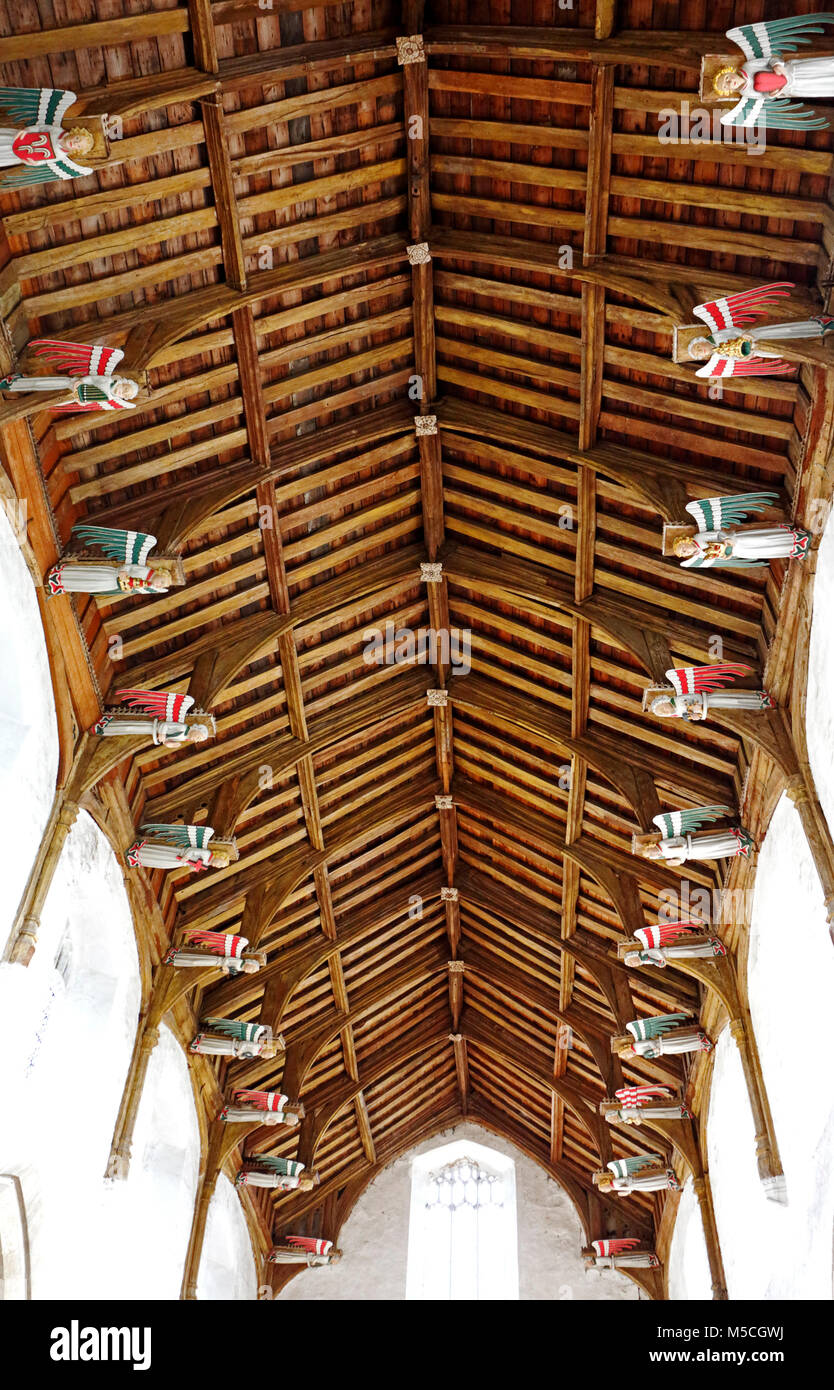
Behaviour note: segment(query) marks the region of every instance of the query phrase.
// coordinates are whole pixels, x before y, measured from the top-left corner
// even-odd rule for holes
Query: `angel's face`
[[[206,741],[208,737],[208,729],[203,725],[198,724],[190,726],[188,734],[189,741],[200,742]]]
[[[659,845],[655,844],[641,846],[640,853],[641,857],[653,860],[662,859],[662,853]]]
[[[671,699],[667,697],[655,699],[651,706],[652,713],[664,718],[674,717],[675,713],[675,709]]]
[[[714,349],[704,338],[697,338],[689,346],[688,351],[688,355],[691,360],[700,361],[706,361],[712,354]]]
[[[223,851],[212,852],[211,861],[213,867],[222,868],[228,867],[230,860],[228,854]]]
[[[128,378],[118,378],[113,384],[111,393],[119,399],[132,400],[139,394],[139,385],[134,381]]]
[[[676,541],[674,545],[674,552],[677,557],[684,559],[689,558],[697,554],[698,548],[692,539],[684,537]]]
[[[745,84],[745,77],[740,71],[721,73],[715,84],[716,90],[719,95],[729,95],[742,89]]]
[[[61,145],[64,151],[73,155],[83,155],[91,152],[96,142],[91,132],[79,129],[71,131],[61,137]]]

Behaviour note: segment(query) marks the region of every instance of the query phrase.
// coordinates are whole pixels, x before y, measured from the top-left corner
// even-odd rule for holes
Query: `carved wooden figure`
[[[822,339],[834,330],[834,318],[822,314],[799,320],[768,323],[750,327],[756,317],[764,314],[793,288],[793,282],[771,282],[760,287],[699,304],[693,312],[710,330],[705,336],[686,328],[675,331],[674,356],[677,362],[685,351],[685,360],[703,362],[694,375],[703,378],[718,378],[783,375],[796,370],[796,365],[783,360],[778,352],[770,351],[769,344],[784,341],[788,343]]]
[[[114,375],[114,369],[125,355],[121,349],[49,339],[33,339],[28,346],[34,354],[51,360],[61,374],[56,375],[15,373],[0,379],[0,391],[24,394],[62,392],[68,393],[68,399],[54,404],[52,408],[63,413],[109,411],[135,408],[133,403],[141,388],[133,379]]]
[[[647,859],[664,861],[673,866],[680,866],[690,860],[716,860],[741,855],[747,858],[756,847],[754,840],[747,830],[736,824],[721,830],[700,833],[700,827],[716,820],[733,818],[731,807],[723,805],[712,805],[660,813],[652,821],[658,827],[659,835],[654,833],[634,835],[632,839],[632,853]]]
[[[785,53],[793,53],[802,45],[813,44],[813,35],[824,34],[826,25],[834,25],[834,13],[817,13],[739,26],[727,31],[727,37],[743,51],[745,62],[734,61],[719,66],[712,76],[713,99],[735,101],[733,108],[720,118],[723,125],[734,127],[798,130],[824,129],[830,126],[830,119],[790,98],[834,97],[834,56],[825,56],[784,59]]]
[[[712,1050],[713,1042],[689,1015],[682,1013],[673,1013],[629,1021],[626,1026],[627,1034],[612,1037],[612,1051],[621,1056],[638,1056],[654,1060],[660,1056]]]
[[[140,826],[141,839],[134,842],[126,852],[127,863],[132,867],[140,866],[153,869],[176,869],[185,867],[193,872],[202,872],[209,868],[225,868],[238,857],[235,841],[212,841],[214,834],[212,827],[187,824],[147,823]],[[245,938],[228,938],[219,933],[199,933],[198,936],[212,939],[245,941]],[[185,960],[178,960],[176,964],[185,964]],[[212,949],[206,940],[206,949]]]
[[[796,525],[782,522],[769,527],[744,527],[740,525],[749,515],[766,510],[778,501],[778,494],[771,491],[701,499],[687,503],[686,510],[694,517],[695,524],[671,524],[663,527],[663,554],[679,558],[682,568],[756,568],[766,566],[771,560],[803,557],[808,551],[811,537],[809,532]]]
[[[137,689],[125,689],[115,691],[116,698],[122,700],[125,707],[115,707],[107,710],[92,728],[91,733],[108,738],[146,736],[153,745],[168,748],[176,748],[188,743],[199,743],[213,737],[217,729],[214,716],[200,710],[191,710],[195,700],[189,695]]]
[[[661,718],[679,718],[685,721],[705,721],[710,709],[763,710],[775,708],[775,703],[770,695],[762,689],[750,690],[746,689],[728,690],[720,688],[751,673],[752,668],[742,663],[716,663],[715,665],[679,668],[671,668],[665,672],[671,686],[650,686],[643,693],[643,709]]]
[[[674,1171],[660,1154],[647,1153],[636,1156],[609,1161],[605,1170],[596,1172],[593,1176],[594,1184],[602,1191],[613,1192],[622,1198],[638,1191],[649,1191],[680,1190],[680,1185]]]
[[[200,1029],[189,1045],[190,1051],[204,1055],[225,1056],[241,1059],[272,1058],[285,1049],[283,1036],[274,1036],[272,1028],[268,1025],[214,1017],[207,1017],[200,1020]],[[227,1119],[237,1118],[224,1112],[220,1118]]]
[[[281,1126],[295,1128],[306,1113],[301,1101],[293,1101],[281,1092],[241,1089],[233,1092],[231,1101],[224,1106],[219,1116],[220,1120],[227,1123],[255,1123],[269,1127]],[[261,1027],[261,1025],[247,1025],[251,1027]]]
[[[336,1263],[342,1258],[342,1251],[334,1249],[332,1241],[304,1236],[286,1236],[281,1243],[273,1247],[267,1258],[270,1263],[279,1264],[296,1264],[307,1265],[311,1267]]]
[[[266,953],[258,951],[247,952],[248,938],[236,934],[215,932],[195,928],[185,931],[181,944],[170,947],[164,958],[163,964],[184,968],[206,969],[215,968],[230,976],[257,973],[266,963]]]
[[[642,1242],[637,1238],[607,1238],[593,1241],[590,1247],[583,1248],[582,1255],[587,1268],[608,1269],[659,1268],[660,1261],[654,1252],[640,1248]]]
[[[81,127],[67,129],[63,128],[63,118],[76,101],[76,93],[65,89],[37,88],[28,89],[0,88],[0,191],[54,181],[82,177],[92,172],[91,167],[78,162],[94,152],[96,141],[92,132]]]
[[[285,1191],[294,1190],[312,1190],[319,1182],[319,1174],[305,1172],[305,1164],[298,1161],[270,1155],[259,1155],[255,1158],[245,1159],[236,1176],[235,1186],[246,1186]]]
[[[645,1085],[621,1088],[615,1091],[614,1098],[600,1102],[600,1112],[608,1124],[623,1123],[636,1126],[642,1125],[644,1121],[661,1120],[692,1120],[692,1113],[671,1088],[663,1085]]]
[[[81,547],[95,547],[103,552],[102,559],[75,555],[70,551],[46,574],[45,585],[49,596],[75,592],[96,594],[100,596],[118,596],[131,593],[165,593],[173,586],[184,585],[185,577],[182,561],[176,556],[161,555],[155,558],[153,565],[147,563],[157,537],[146,533],[88,525],[77,525],[71,531],[70,544],[75,538]]]
[[[623,957],[625,964],[633,969],[643,965],[653,965],[664,969],[669,961],[703,958],[709,959],[726,955],[726,949],[720,939],[705,929],[705,924],[694,922],[676,922],[672,923],[660,923],[635,931],[636,949],[627,952]]]

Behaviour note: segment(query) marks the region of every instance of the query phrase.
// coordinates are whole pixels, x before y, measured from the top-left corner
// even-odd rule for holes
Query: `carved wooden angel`
[[[0,87],[0,191],[58,180],[72,179],[90,174],[93,170],[77,161],[92,152],[96,141],[91,132],[82,128],[63,129],[63,117],[76,101],[76,94],[69,90],[45,88],[20,89]]]
[[[342,1251],[333,1248],[333,1242],[325,1239],[303,1236],[287,1236],[271,1250],[267,1258],[269,1262],[277,1264],[302,1264],[310,1266],[330,1265],[342,1258]]]
[[[779,298],[789,295],[794,282],[773,282],[762,286],[695,306],[694,313],[710,330],[706,336],[692,338],[687,349],[690,359],[705,363],[695,374],[703,378],[722,378],[748,376],[783,375],[795,370],[795,364],[784,362],[777,352],[772,352],[759,344],[782,340],[821,339],[834,329],[834,317],[819,314],[807,320],[780,322],[748,328],[755,318],[766,313]]]
[[[686,509],[694,519],[695,526],[664,527],[664,553],[671,553],[680,560],[682,568],[764,567],[773,559],[802,557],[807,553],[811,537],[809,532],[793,524],[783,523],[761,528],[740,528],[740,524],[750,515],[766,510],[780,499],[775,492],[760,492],[702,499],[687,504]]]
[[[636,1268],[658,1268],[660,1263],[657,1255],[653,1252],[639,1248],[641,1243],[638,1238],[607,1238],[593,1241],[590,1247],[583,1248],[582,1253],[586,1266],[601,1269]]]
[[[634,931],[638,949],[627,952],[623,958],[626,966],[634,968],[644,965],[652,965],[663,968],[671,961],[682,959],[713,958],[726,955],[726,948],[719,938],[706,931],[703,923],[687,922],[673,922],[654,925]]]
[[[834,57],[813,57],[785,60],[783,55],[813,42],[813,35],[823,34],[825,25],[834,25],[834,13],[819,13],[738,26],[726,34],[743,52],[745,60],[742,64],[721,68],[714,76],[715,94],[721,98],[738,96],[738,103],[720,119],[723,125],[737,127],[759,126],[770,129],[811,130],[830,127],[830,120],[791,98],[834,97]]]
[[[612,1191],[622,1198],[639,1191],[679,1190],[680,1185],[674,1171],[667,1163],[663,1156],[655,1153],[647,1153],[636,1156],[612,1160],[606,1165],[606,1169],[593,1175],[594,1184],[603,1191]]]
[[[191,711],[195,700],[189,695],[137,689],[124,689],[115,691],[115,696],[129,708],[112,708],[107,710],[91,729],[92,733],[104,737],[128,737],[147,736],[155,747],[175,748],[189,742],[196,743],[205,741],[215,734],[215,717],[200,710]]]
[[[134,842],[126,852],[127,863],[132,867],[173,869],[185,867],[194,872],[201,872],[210,867],[225,868],[238,856],[234,841],[216,841],[214,845],[209,845],[215,833],[212,827],[189,824],[147,823],[139,827],[143,838]],[[221,940],[227,943],[231,940],[248,944],[244,937],[233,938],[221,933],[202,933],[212,940],[198,943],[217,954],[225,953],[215,949]]]
[[[676,1120],[693,1118],[691,1111],[679,1100],[667,1085],[645,1085],[620,1088],[614,1092],[614,1099],[600,1102],[600,1112],[609,1124],[622,1123],[639,1126],[646,1120]]]
[[[720,688],[729,685],[736,679],[750,674],[753,668],[741,663],[717,663],[713,665],[668,669],[666,675],[671,687],[651,686],[644,693],[643,708],[662,718],[677,718],[687,721],[702,721],[707,719],[709,710],[731,709],[760,711],[775,708],[775,702],[765,690],[729,690]]]
[[[60,375],[38,375],[15,373],[0,379],[0,391],[12,393],[65,392],[70,393],[70,399],[56,403],[52,408],[63,413],[72,413],[131,409],[141,387],[131,378],[114,375],[114,370],[125,355],[121,349],[41,338],[30,341],[28,347],[35,355],[49,359],[60,371]]]
[[[290,1128],[296,1127],[305,1114],[304,1105],[299,1101],[291,1101],[289,1097],[281,1092],[241,1089],[233,1092],[231,1102],[223,1107],[219,1116],[221,1121],[229,1123],[257,1123],[268,1127],[283,1126]],[[247,1025],[255,1028],[261,1025]]]
[[[235,1186],[251,1186],[275,1190],[311,1190],[319,1181],[318,1173],[306,1173],[304,1164],[298,1161],[270,1155],[261,1154],[244,1161],[236,1176]]]
[[[237,1020],[212,1017],[200,1019],[200,1030],[189,1045],[189,1050],[202,1055],[226,1056],[240,1059],[271,1058],[284,1049],[284,1040],[282,1036],[274,1037],[271,1026],[257,1023],[247,1023]]]
[[[79,557],[69,552],[47,574],[45,583],[50,596],[76,592],[118,597],[130,593],[166,593],[170,587],[184,584],[186,578],[180,557],[163,555],[156,557],[152,566],[147,563],[157,538],[147,533],[82,524],[74,527],[70,537],[70,546],[75,539],[81,548],[94,547],[103,552],[103,558]]]
[[[742,855],[746,857],[756,848],[754,840],[747,830],[739,825],[734,825],[722,830],[700,833],[700,826],[733,815],[731,808],[725,805],[710,805],[660,813],[652,819],[660,833],[659,838],[653,835],[634,835],[632,842],[632,851],[641,857],[656,860],[664,860],[672,866],[680,866],[689,860],[714,860]]]
[[[661,1056],[712,1050],[713,1044],[707,1035],[686,1013],[673,1013],[633,1020],[626,1025],[627,1033],[612,1039],[612,1050],[620,1056],[636,1055],[652,1060]]]

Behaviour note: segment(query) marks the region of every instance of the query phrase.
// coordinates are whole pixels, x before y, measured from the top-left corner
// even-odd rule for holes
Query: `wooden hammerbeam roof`
[[[731,23],[759,16],[749,4],[704,17],[700,6],[585,0],[533,28],[505,25],[505,6],[485,0],[466,24],[456,3],[238,4],[223,0],[100,18],[69,1],[65,26],[10,0],[2,83],[73,87],[83,110],[122,118],[109,165],[85,180],[2,196],[2,308],[13,351],[37,334],[117,344],[149,394],[126,416],[34,417],[30,422],[58,538],[79,518],[148,529],[184,554],[187,587],[143,602],[79,599],[75,610],[101,694],[130,683],[189,690],[217,716],[217,742],[174,753],[147,748],[97,753],[96,775],[119,785],[134,817],[203,819],[238,838],[240,860],[222,873],[150,880],[169,938],[186,923],[242,931],[269,953],[263,973],[195,989],[192,1012],[270,1021],[288,1040],[285,1059],[216,1065],[220,1086],[244,1082],[299,1092],[308,1113],[300,1133],[254,1131],[245,1147],[313,1159],[323,1181],[312,1193],[254,1194],[264,1228],[333,1234],[366,1182],[394,1155],[465,1114],[514,1139],[566,1187],[592,1237],[623,1219],[591,1186],[590,1172],[641,1143],[599,1121],[598,1102],[623,1080],[687,1083],[680,1059],[620,1064],[608,1042],[631,1016],[701,1004],[695,982],[670,968],[659,983],[620,966],[614,944],[652,914],[679,874],[631,858],[630,839],[662,805],[738,800],[751,754],[733,725],[659,726],[640,713],[641,688],[674,662],[708,660],[716,632],[727,656],[762,666],[777,621],[782,570],[685,574],[660,556],[660,525],[704,493],[776,488],[790,508],[801,472],[818,371],[807,363],[796,380],[740,380],[717,402],[671,361],[671,332],[707,294],[779,278],[796,280],[799,300],[817,304],[832,245],[829,134],[773,136],[755,162],[733,145],[659,145],[656,113],[697,93],[699,61]],[[364,633],[386,625],[470,630],[472,671],[366,664]],[[663,1199],[639,1196],[629,1208],[630,1228],[652,1233]],[[421,34],[424,61],[398,63],[396,37]],[[442,564],[441,582],[423,582],[420,563]],[[700,865],[688,879],[713,888],[718,876]],[[437,433],[416,433],[414,417],[435,415]]]

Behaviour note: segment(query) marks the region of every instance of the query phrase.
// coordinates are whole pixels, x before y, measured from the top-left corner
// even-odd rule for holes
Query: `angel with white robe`
[[[648,1153],[637,1156],[613,1160],[606,1165],[608,1170],[594,1174],[594,1183],[602,1192],[614,1191],[621,1199],[639,1191],[651,1192],[669,1190],[680,1190],[680,1185],[674,1171],[660,1154]]]
[[[711,329],[707,336],[694,338],[687,347],[690,359],[705,363],[694,375],[703,378],[723,378],[749,376],[784,375],[795,370],[795,365],[782,360],[778,353],[759,346],[760,342],[792,340],[821,339],[834,330],[834,317],[821,314],[805,320],[789,321],[748,328],[756,316],[764,314],[778,298],[789,294],[794,282],[773,282],[763,286],[697,305],[693,313]]]
[[[725,805],[711,805],[660,813],[652,819],[660,832],[660,841],[651,841],[639,836],[635,837],[636,852],[642,857],[654,860],[663,860],[671,866],[678,867],[691,860],[714,860],[739,856],[748,857],[757,846],[747,830],[738,824],[722,830],[699,833],[700,827],[709,822],[732,816],[732,809]]]
[[[811,536],[809,532],[793,524],[781,523],[770,527],[732,529],[749,515],[764,510],[778,500],[778,493],[763,492],[702,499],[688,503],[686,509],[694,518],[697,529],[693,535],[677,537],[671,550],[682,562],[682,568],[739,567],[748,568],[763,567],[773,559],[802,557],[808,552]]]
[[[667,1085],[643,1085],[620,1088],[614,1092],[614,1100],[601,1102],[600,1111],[608,1124],[623,1123],[639,1127],[646,1120],[672,1120],[693,1119],[692,1113],[681,1101],[677,1100],[674,1093]]]
[[[311,1190],[319,1181],[318,1174],[305,1173],[305,1166],[302,1162],[264,1154],[244,1161],[235,1178],[235,1186],[258,1187],[273,1190],[287,1191],[292,1190]]]
[[[245,953],[249,943],[247,938],[236,934],[217,932],[191,927],[184,934],[183,942],[179,947],[170,947],[163,960],[163,964],[184,968],[216,968],[226,975],[235,976],[245,973],[257,973],[266,963],[266,953],[257,951]]]
[[[704,931],[704,923],[676,922],[659,924],[635,930],[635,937],[639,945],[638,949],[627,953],[624,958],[625,965],[632,968],[650,964],[664,969],[669,961],[700,958],[709,959],[726,955],[726,948],[718,938]]]
[[[120,529],[83,524],[73,527],[69,543],[76,539],[84,549],[90,545],[101,550],[105,558],[85,558],[68,555],[50,569],[45,580],[48,594],[86,593],[110,597],[133,593],[166,593],[171,587],[185,583],[183,567],[178,557],[158,556],[153,566],[146,563],[157,539],[153,535]]]
[[[312,1267],[333,1264],[342,1258],[342,1251],[334,1249],[332,1241],[319,1238],[303,1236],[286,1236],[281,1243],[272,1249],[267,1257],[268,1262],[278,1264],[304,1264]]]
[[[62,124],[65,114],[76,103],[76,94],[70,90],[45,88],[20,89],[0,87],[0,191],[54,181],[72,179],[90,174],[92,169],[77,162],[93,150],[96,141],[91,132],[82,128],[65,129]]]
[[[199,711],[189,713],[194,703],[193,696],[137,689],[125,689],[115,691],[115,696],[129,706],[130,710],[116,708],[106,711],[91,729],[91,733],[104,737],[148,737],[154,746],[175,748],[190,742],[195,743],[206,741],[215,731],[214,717]]]
[[[280,1092],[243,1089],[234,1092],[230,1103],[225,1105],[220,1113],[220,1120],[227,1123],[256,1123],[269,1127],[282,1126],[293,1128],[299,1124],[305,1113],[304,1106],[298,1101],[292,1102],[288,1096]]]
[[[135,408],[133,402],[139,391],[139,385],[133,379],[113,375],[115,368],[125,355],[121,349],[40,338],[31,341],[28,346],[36,355],[50,359],[62,375],[33,375],[14,373],[0,379],[0,391],[14,393],[69,392],[71,398],[56,404],[53,409],[66,413],[105,411]]]
[[[812,35],[825,33],[825,25],[834,25],[834,14],[826,12],[743,25],[727,31],[727,37],[742,50],[745,60],[742,65],[722,68],[714,76],[714,91],[719,98],[739,97],[737,104],[721,117],[721,125],[742,128],[761,127],[766,129],[811,130],[829,128],[830,120],[792,98],[834,97],[834,55],[785,60],[783,55],[813,42]]]
[[[731,684],[736,677],[748,675],[753,668],[740,663],[717,663],[713,665],[670,669],[665,672],[672,688],[667,691],[662,686],[650,688],[648,707],[651,713],[662,718],[678,718],[690,722],[707,720],[709,709],[758,710],[775,709],[775,702],[765,690],[727,690],[720,687]]]
[[[200,1030],[189,1045],[189,1050],[200,1055],[225,1056],[238,1059],[271,1058],[284,1049],[284,1040],[282,1036],[274,1037],[272,1028],[268,1025],[214,1017],[208,1017],[200,1020]]]
[[[614,1039],[618,1055],[634,1055],[653,1061],[662,1056],[712,1050],[713,1044],[709,1037],[687,1014],[675,1013],[633,1020],[626,1025],[627,1035]]]
[[[600,1269],[639,1268],[658,1268],[660,1263],[658,1257],[653,1252],[639,1249],[641,1241],[636,1238],[610,1238],[593,1241],[590,1247],[582,1249],[582,1254],[587,1267]]]
[[[194,872],[201,872],[210,867],[227,868],[232,858],[230,842],[223,841],[214,846],[209,845],[215,833],[212,827],[187,824],[147,823],[140,826],[140,834],[147,837],[136,841],[126,851],[127,864],[131,867],[172,869],[185,867]]]

